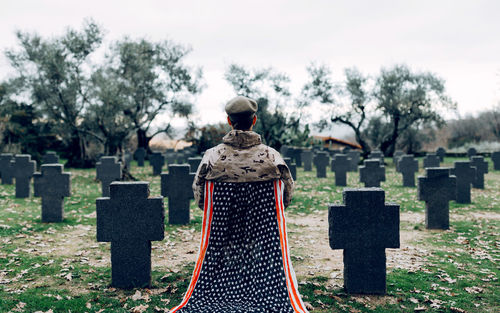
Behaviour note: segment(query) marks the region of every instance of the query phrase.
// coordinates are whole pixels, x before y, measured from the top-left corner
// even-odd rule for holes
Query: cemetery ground
[[[315,171],[305,172],[299,167],[295,195],[291,206],[286,210],[288,235],[293,263],[302,297],[310,312],[500,312],[500,286],[499,282],[500,172],[491,171],[485,177],[486,190],[472,189],[472,204],[462,206],[450,201],[450,229],[446,231],[430,231],[425,229],[424,213],[425,203],[417,200],[417,188],[402,187],[401,174],[395,172],[391,160],[387,159],[387,180],[380,185],[386,192],[386,202],[395,202],[401,205],[401,249],[387,249],[387,292],[386,296],[348,295],[342,289],[342,250],[331,250],[328,243],[328,203],[341,203],[343,187],[334,186],[334,174],[328,169],[327,178],[316,178]],[[111,288],[110,243],[96,243],[96,230],[95,199],[101,194],[100,183],[95,180],[95,170],[64,169],[72,173],[72,196],[65,199],[65,220],[61,223],[41,223],[40,216],[41,211],[40,198],[15,199],[13,185],[0,185],[0,312],[109,312],[165,312],[180,302],[190,281],[199,246],[202,212],[191,203],[191,224],[183,226],[173,226],[166,224],[164,241],[152,242],[152,289],[123,290]],[[132,163],[132,174],[140,179],[150,181],[151,196],[160,196],[160,176],[152,176],[152,168],[147,165],[141,169]],[[357,173],[348,172],[348,187],[362,187]],[[442,166],[451,166],[455,159],[447,158]],[[423,175],[425,171],[421,168],[418,175]]]

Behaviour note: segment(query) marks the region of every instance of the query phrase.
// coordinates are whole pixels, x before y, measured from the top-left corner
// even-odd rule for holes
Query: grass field
[[[424,218],[425,203],[417,200],[416,188],[402,187],[401,175],[395,171],[389,158],[383,187],[386,192],[386,201],[401,204],[401,249],[387,249],[388,270],[387,281],[388,290],[386,296],[354,296],[345,294],[342,287],[342,250],[330,250],[328,243],[327,209],[329,203],[341,203],[343,188],[334,186],[334,174],[330,171],[327,178],[317,179],[314,172],[298,171],[297,186],[292,204],[287,210],[288,232],[293,263],[299,284],[299,291],[311,312],[500,312],[499,260],[500,256],[500,172],[490,172],[485,178],[485,190],[472,189],[472,205],[450,204],[450,231],[429,231],[425,229]],[[65,169],[72,172],[72,196],[65,199],[65,220],[61,223],[47,224],[40,221],[40,198],[15,199],[13,185],[0,185],[0,312],[166,312],[181,301],[189,282],[197,255],[203,211],[191,205],[191,224],[183,226],[166,226],[165,240],[152,243],[152,289],[120,290],[111,287],[110,243],[97,243],[95,237],[95,200],[100,194],[100,183],[95,180],[95,170]],[[141,180],[150,181],[151,196],[160,195],[160,177],[152,177],[152,167],[139,168],[133,165],[132,174]],[[348,187],[361,187],[357,173],[348,173]],[[446,158],[444,166],[451,166],[454,159]]]

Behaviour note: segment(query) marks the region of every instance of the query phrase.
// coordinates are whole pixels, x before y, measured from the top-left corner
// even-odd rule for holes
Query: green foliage
[[[198,153],[203,152],[221,143],[222,143],[222,139],[225,134],[230,131],[231,127],[226,123],[213,124],[205,125],[201,127],[197,127],[192,123],[190,123],[188,132],[185,137],[186,140],[191,141],[198,147]]]
[[[308,143],[310,131],[308,126],[303,127],[300,123],[301,116],[293,111],[300,106],[298,99],[292,100],[288,85],[291,79],[285,74],[278,72],[271,68],[249,70],[239,65],[231,64],[225,74],[226,81],[232,86],[236,94],[256,99],[259,106],[257,114],[257,122],[253,130],[261,135],[264,143],[278,149],[283,145],[291,145],[302,146]],[[289,105],[295,102],[295,105]]]

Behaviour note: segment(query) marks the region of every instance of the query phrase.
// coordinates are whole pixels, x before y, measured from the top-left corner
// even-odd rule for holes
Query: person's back
[[[197,171],[193,185],[196,200],[200,208],[204,209],[204,217],[200,252],[190,285],[182,302],[170,312],[198,312],[202,313],[247,312],[307,312],[298,293],[297,284],[291,263],[286,235],[286,227],[284,209],[290,202],[293,189],[293,181],[286,165],[281,156],[276,150],[261,143],[260,136],[251,130],[256,121],[255,112],[258,106],[254,101],[244,97],[237,97],[229,102],[226,108],[229,123],[234,128],[223,139],[223,143],[206,151]]]

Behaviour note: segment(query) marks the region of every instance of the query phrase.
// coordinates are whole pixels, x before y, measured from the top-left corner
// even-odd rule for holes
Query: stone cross
[[[331,163],[331,170],[336,173],[335,174],[335,185],[338,186],[347,186],[347,183],[346,174],[349,170],[351,166],[351,161],[346,154],[336,154]]]
[[[63,164],[46,164],[41,166],[41,173],[34,173],[34,196],[42,198],[42,207],[41,220],[46,223],[51,222],[59,222],[63,221],[64,215],[63,202],[64,204],[64,197],[69,197],[71,194],[71,184],[70,179],[71,173],[67,172],[63,172]]]
[[[318,178],[326,178],[326,167],[328,166],[329,162],[329,156],[327,152],[319,151],[313,159],[313,162],[316,167],[317,177]]]
[[[303,161],[304,171],[312,171],[312,167],[313,153],[311,150],[303,150],[301,154],[301,160]]]
[[[292,159],[288,157],[283,158],[283,159],[285,162],[290,171],[292,177],[295,182],[297,179],[297,168],[296,163],[292,163]]]
[[[49,151],[43,156],[42,160],[42,164],[55,164],[59,163],[59,156],[53,151]]]
[[[426,177],[418,176],[418,199],[426,203],[425,217],[426,229],[449,229],[449,201],[455,199],[456,189],[456,176],[449,176],[450,168],[426,168]]]
[[[331,249],[343,249],[344,275],[344,287],[347,293],[354,294],[386,294],[386,261],[385,248],[400,248],[399,229],[400,219],[399,215],[400,207],[394,203],[385,203],[385,195],[384,190],[377,188],[366,188],[356,189],[346,188],[343,192],[344,205],[330,205],[328,214],[329,230],[329,241]]]
[[[161,152],[153,152],[153,153],[149,155],[149,162],[150,164],[153,168],[153,175],[156,176],[161,174],[162,168],[165,163],[165,159]]]
[[[491,154],[491,159],[493,163],[494,170],[500,170],[500,151],[496,151]]]
[[[450,170],[450,174],[454,175],[456,178],[456,196],[455,201],[458,203],[471,203],[471,185],[474,181],[476,176],[476,171],[475,167],[471,167],[471,161],[454,161],[454,168]]]
[[[397,172],[399,172],[398,163],[400,159],[403,155],[405,155],[403,151],[399,150],[398,150],[394,152],[393,157],[393,164],[395,165],[396,171]]]
[[[194,199],[194,195],[192,190],[192,186],[195,174],[190,172],[190,166],[187,164],[176,164],[168,166],[168,173],[161,173],[161,195],[168,198],[168,214],[169,224],[188,224],[190,220],[190,199]]]
[[[440,165],[440,160],[438,155],[434,153],[427,153],[423,160],[423,166],[424,168],[439,167]]]
[[[146,151],[143,147],[139,147],[134,153],[134,157],[137,161],[139,167],[144,167],[144,162],[146,155]]]
[[[380,182],[386,180],[385,173],[385,166],[381,165],[380,159],[368,159],[364,161],[364,165],[359,167],[360,178],[360,182],[364,183],[366,187],[380,187]]]
[[[439,147],[436,151],[436,156],[437,154],[440,160],[440,162],[443,162],[444,160],[445,154],[446,156],[446,151],[443,147]]]
[[[351,165],[349,171],[353,172],[357,172],[358,170],[358,166],[360,158],[360,152],[355,150],[351,150],[347,152],[347,155],[350,160]]]
[[[369,159],[379,159],[381,164],[384,164],[384,156],[383,152],[379,150],[374,150],[376,151],[372,151],[369,156]]]
[[[202,158],[200,157],[190,157],[192,158],[188,158],[188,163],[190,167],[190,172],[192,173],[196,173],[200,164],[202,160]]]
[[[467,155],[470,159],[473,155],[474,157],[477,153],[477,150],[473,147],[472,147],[468,149],[467,151]]]
[[[149,182],[113,182],[110,186],[110,197],[97,198],[96,203],[96,210],[97,242],[111,242],[111,254],[112,286],[126,289],[151,287],[151,241],[159,241],[164,239],[164,214],[163,197],[149,197]]]
[[[96,169],[97,179],[101,181],[102,197],[109,197],[110,193],[109,186],[111,182],[120,180],[122,175],[121,162],[117,162],[117,158],[113,156],[103,156],[100,160],[96,165]]]
[[[13,161],[14,159],[12,154],[8,153],[4,153],[0,155],[0,172],[2,184],[13,184],[13,179],[14,175],[13,168]]]
[[[414,155],[405,155],[400,157],[398,162],[397,168],[398,166],[399,171],[402,175],[403,179],[403,186],[408,187],[415,187],[415,173],[418,172],[419,167],[418,166],[418,160],[414,159]]]
[[[476,174],[475,179],[472,185],[473,185],[474,188],[483,189],[484,189],[484,174],[488,173],[488,162],[484,160],[484,156],[472,156],[471,159],[471,166],[475,167],[476,169]]]
[[[26,198],[30,196],[30,191],[31,179],[36,169],[36,161],[32,160],[30,155],[16,155],[12,164],[15,181],[15,198]]]

